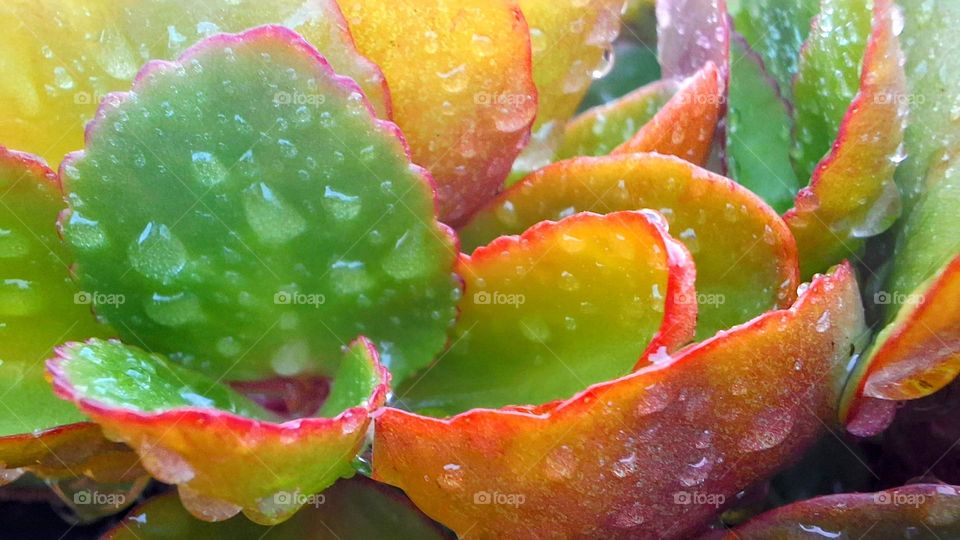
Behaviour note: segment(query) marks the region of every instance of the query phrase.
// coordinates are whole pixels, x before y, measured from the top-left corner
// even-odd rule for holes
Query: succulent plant
[[[960,161],[960,60],[948,50],[960,10],[947,0],[384,0],[41,1],[11,0],[0,6],[0,189],[0,494],[11,511],[28,506],[24,498],[50,500],[69,524],[64,536],[115,538],[504,538],[936,538],[960,535],[954,392],[960,367]],[[0,520],[25,538],[54,534],[11,513]]]

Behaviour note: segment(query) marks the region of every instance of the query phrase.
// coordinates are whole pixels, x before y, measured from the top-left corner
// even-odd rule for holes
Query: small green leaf
[[[780,213],[792,208],[794,197],[801,186],[791,165],[789,151],[791,143],[790,114],[785,103],[777,91],[776,84],[765,71],[760,60],[739,35],[735,34],[731,42],[731,74],[729,98],[727,152],[731,177],[758,195]]]
[[[451,235],[435,220],[433,192],[426,172],[410,163],[402,137],[394,124],[376,120],[357,85],[335,75],[317,51],[295,33],[280,27],[263,27],[238,35],[221,35],[201,42],[175,63],[152,63],[141,72],[131,93],[109,98],[89,128],[86,151],[67,158],[62,168],[71,209],[62,222],[65,236],[77,254],[79,278],[86,287],[124,300],[98,306],[98,314],[115,325],[127,342],[143,344],[188,367],[229,380],[310,374],[329,375],[338,362],[340,346],[357,335],[370,335],[399,380],[426,363],[442,348],[459,290],[451,272],[456,250]]]
[[[224,519],[242,511],[257,523],[272,524],[284,521],[306,503],[311,495],[324,489],[340,478],[355,474],[351,462],[363,443],[371,412],[384,403],[389,378],[370,342],[361,337],[345,351],[336,374],[330,394],[316,416],[281,423],[279,418],[218,380],[177,365],[163,357],[113,340],[69,344],[58,349],[58,357],[47,364],[57,394],[77,404],[82,411],[99,423],[110,437],[127,444],[138,452],[145,468],[159,480],[178,485],[183,502],[193,514],[208,521]]]

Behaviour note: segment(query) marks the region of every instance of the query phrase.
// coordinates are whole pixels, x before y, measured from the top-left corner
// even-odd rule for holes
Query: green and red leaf
[[[521,236],[503,236],[461,258],[458,271],[466,285],[450,347],[429,368],[396,391],[395,402],[407,408],[446,415],[477,407],[490,407],[535,405],[567,397],[591,384],[616,378],[630,372],[647,350],[658,359],[691,340],[695,328],[697,307],[692,260],[683,245],[667,236],[663,218],[651,211],[598,214],[580,213],[556,222],[544,221],[526,230]]]
[[[75,407],[56,398],[44,378],[43,362],[51,355],[54,347],[63,341],[110,335],[112,331],[96,321],[91,311],[92,293],[80,291],[69,277],[72,260],[57,235],[56,220],[64,206],[55,175],[39,158],[0,147],[0,189],[4,194],[0,206],[0,363],[0,469],[18,469],[11,476],[27,470],[45,478],[79,477],[84,475],[104,481],[131,479],[142,473],[128,449],[105,440],[98,427],[90,423]]]
[[[674,155],[700,166],[706,165],[714,140],[714,133],[725,109],[725,85],[722,74],[714,64],[710,63],[685,80],[670,100],[659,110],[655,116],[627,140],[613,150],[612,154],[655,152],[666,155]]]
[[[931,166],[924,181],[925,192],[903,225],[894,252],[892,269],[883,290],[876,293],[875,301],[886,306],[888,324],[876,337],[874,345],[859,367],[849,399],[856,408],[861,397],[901,400],[922,398],[939,390],[955,379],[960,370],[960,303],[956,302],[960,295],[960,224],[955,210],[960,202],[960,159],[948,155]]]
[[[324,493],[311,497],[309,504],[289,520],[281,524],[268,527],[255,524],[241,517],[235,517],[220,523],[210,523],[198,520],[184,510],[172,493],[154,497],[132,511],[124,520],[105,535],[102,540],[164,540],[190,538],[202,538],[210,540],[260,540],[266,537],[275,540],[364,540],[374,538],[393,538],[427,540],[445,540],[449,536],[442,528],[425,516],[398,490],[360,477],[339,481]]]
[[[649,208],[660,211],[669,223],[673,236],[685,244],[693,256],[697,269],[697,298],[699,305],[698,337],[706,338],[718,331],[748,320],[770,309],[789,306],[794,299],[798,280],[796,247],[789,231],[778,215],[760,199],[734,182],[673,157],[653,154],[625,154],[595,158],[580,158],[556,163],[531,175],[505,192],[480,212],[460,232],[465,251],[469,252],[501,235],[518,234],[541,220],[557,220],[577,212],[608,212]]]
[[[538,156],[551,157],[559,142],[567,121],[573,116],[596,74],[600,74],[612,67],[613,43],[620,29],[623,0],[519,0],[519,4],[530,30],[533,59],[533,75],[537,90],[539,104],[531,142],[520,161],[536,161]]]
[[[585,111],[573,119],[565,128],[557,153],[559,160],[581,156],[597,156],[609,154],[614,149],[630,139],[658,113],[676,92],[678,86],[673,80],[660,80],[641,87],[621,97]]]
[[[549,530],[560,536],[684,538],[696,532],[741,490],[775,473],[817,440],[825,423],[833,420],[853,341],[864,329],[858,290],[851,266],[843,265],[827,276],[817,277],[792,308],[769,312],[710,340],[691,346],[623,378],[596,385],[567,400],[532,409],[473,410],[448,419],[433,419],[387,407],[376,419],[373,477],[402,488],[425,513],[464,537],[523,536],[531,530]],[[692,493],[718,495],[705,502]]]
[[[530,30],[514,0],[418,0],[387,4],[379,0],[341,0],[340,3],[360,51],[378,64],[386,75],[393,101],[394,119],[410,142],[413,161],[426,167],[436,177],[441,219],[452,226],[460,223],[495,194],[509,173],[514,160],[527,142],[537,109],[537,93],[531,71]]]
[[[900,213],[900,196],[893,178],[901,146],[906,112],[906,86],[901,54],[894,26],[895,8],[891,0],[876,0],[871,11],[858,0],[828,0],[824,4],[804,49],[795,88],[796,110],[797,170],[802,179],[812,171],[811,183],[798,194],[795,205],[784,217],[797,239],[803,276],[820,271],[859,251],[865,239],[881,233],[891,225]]]
[[[824,496],[795,503],[767,512],[725,534],[717,534],[715,538],[724,538],[731,540],[750,538],[775,538],[779,540],[803,540],[815,538],[905,538],[930,540],[957,537],[960,533],[960,491],[957,487],[943,484],[915,484],[873,493],[848,493]]]
[[[450,231],[436,221],[430,176],[409,161],[404,140],[394,124],[376,119],[356,83],[335,74],[314,47],[284,27],[262,27],[237,35],[220,35],[199,43],[176,62],[153,62],[142,70],[130,93],[110,96],[88,128],[86,151],[71,155],[61,166],[70,209],[61,221],[64,235],[76,254],[78,278],[86,288],[125,300],[97,305],[97,314],[115,326],[125,340],[152,348],[191,368],[228,380],[248,380],[282,375],[329,375],[346,340],[362,333],[375,342],[398,380],[426,364],[443,346],[460,288],[451,272],[457,251]]]
[[[196,517],[208,521],[221,521],[241,511],[257,523],[274,524],[289,518],[316,493],[354,472],[351,462],[363,444],[371,413],[383,404],[388,391],[389,376],[368,339],[360,338],[347,349],[334,377],[331,392],[315,416],[282,422],[277,416],[215,379],[182,367],[161,356],[114,341],[92,340],[86,343],[71,343],[58,349],[58,356],[47,364],[56,392],[99,423],[110,438],[126,443],[137,451],[145,468],[158,480],[178,485],[182,502]]]
[[[66,153],[82,147],[84,126],[94,115],[100,102],[109,92],[126,90],[142,64],[151,59],[174,59],[194,42],[221,32],[236,32],[264,24],[284,24],[297,31],[324,55],[337,72],[356,80],[381,118],[390,118],[390,100],[383,75],[377,66],[358,53],[335,0],[208,0],[198,3],[181,0],[142,2],[138,0],[89,0],[81,3],[52,1],[11,0],[0,5],[0,61],[5,73],[0,82],[0,109],[6,111],[0,121],[0,143],[39,154],[55,167]],[[288,96],[293,101],[307,96]]]

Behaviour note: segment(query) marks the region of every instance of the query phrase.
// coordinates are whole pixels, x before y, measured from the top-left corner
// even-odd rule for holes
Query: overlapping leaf
[[[828,276],[817,278],[791,309],[770,312],[724,334],[685,349],[621,379],[597,385],[567,400],[534,409],[474,410],[442,421],[388,408],[378,417],[374,445],[374,477],[403,489],[420,508],[464,537],[521,536],[532,530],[548,530],[558,535],[613,538],[689,537],[746,486],[775,472],[814,442],[833,416],[853,341],[863,330],[863,314],[852,269],[845,264]]]
[[[894,26],[894,6],[890,0],[876,0],[871,11],[861,1],[829,0],[823,6],[803,52],[795,88],[796,110],[797,172],[802,179],[813,173],[810,185],[799,193],[794,208],[784,216],[797,239],[803,275],[808,276],[829,266],[858,251],[864,239],[881,233],[892,224],[900,210],[900,198],[893,176],[901,146],[906,110],[906,90],[901,54]]]
[[[176,0],[145,2],[137,0],[93,0],[80,3],[55,0],[14,0],[0,5],[0,68],[4,75],[0,83],[0,109],[5,111],[0,121],[0,143],[37,153],[56,166],[67,152],[83,147],[83,125],[93,117],[100,101],[111,91],[126,90],[142,64],[151,59],[174,59],[197,40],[222,32],[235,32],[263,24],[283,24],[292,27],[319,49],[338,72],[356,79],[380,116],[389,115],[390,103],[383,76],[375,65],[358,54],[334,0],[210,0],[198,3]],[[290,96],[288,100],[306,100],[307,96]]]
[[[727,151],[731,178],[756,193],[780,213],[789,209],[800,186],[791,164],[789,152],[791,141],[791,117],[787,106],[778,91],[776,84],[765,71],[763,63],[738,34],[734,34],[731,44],[731,78],[730,82]]]
[[[407,408],[451,415],[475,407],[537,404],[569,396],[591,384],[628,374],[646,349],[659,358],[692,339],[696,318],[693,264],[684,246],[668,237],[661,216],[652,212],[616,212],[605,215],[580,213],[557,222],[543,222],[525,231],[522,236],[504,236],[462,257],[457,270],[465,282],[465,294],[449,348],[425,372],[397,391],[396,401]]]
[[[448,537],[441,528],[424,516],[397,490],[358,477],[350,480],[341,480],[322,494],[313,497],[308,505],[285,523],[268,528],[254,524],[240,517],[216,524],[197,520],[184,511],[174,495],[162,495],[151,499],[135,509],[118,525],[104,536],[104,540],[164,540],[174,538],[203,538],[211,540],[260,540],[266,536],[279,540],[364,540],[374,538],[392,538],[414,540],[444,539]]]
[[[714,64],[710,63],[685,80],[675,94],[651,120],[622,144],[616,147],[612,153],[656,152],[668,155],[674,155],[701,166],[706,165],[714,140],[714,135],[725,108],[725,85],[722,74]]]
[[[954,486],[939,484],[917,484],[873,493],[856,493],[831,495],[803,501],[779,508],[764,514],[724,535],[717,534],[716,538],[736,539],[749,538],[775,538],[781,540],[797,540],[813,538],[904,538],[933,540],[960,536],[960,490]]]
[[[955,300],[960,297],[960,223],[955,215],[960,198],[960,159],[947,155],[942,161],[933,165],[925,181],[928,191],[910,215],[901,229],[888,286],[876,294],[876,300],[886,306],[889,324],[877,335],[876,342],[858,374],[856,393],[870,397],[897,400],[921,398],[939,390],[955,378],[960,371],[960,305]]]
[[[537,154],[551,157],[567,120],[572,116],[586,93],[593,78],[606,73],[614,60],[612,44],[620,29],[620,12],[624,4],[621,0],[520,0],[519,4],[530,29],[533,58],[533,74],[539,97],[539,103],[531,146],[525,152],[534,156],[525,156],[524,161],[535,160]],[[533,165],[545,165],[548,161]]]
[[[655,116],[677,91],[677,84],[670,80],[660,80],[639,88],[622,97],[590,109],[577,116],[566,126],[557,153],[557,158],[564,159],[580,156],[593,156],[606,155],[631,138]]]
[[[73,402],[100,424],[111,438],[124,442],[137,451],[145,468],[159,480],[178,485],[181,501],[193,515],[207,521],[220,521],[242,511],[251,519],[261,524],[274,524],[289,518],[315,494],[334,483],[338,478],[353,475],[352,460],[363,443],[370,413],[384,403],[388,389],[389,374],[380,364],[373,344],[362,338],[350,345],[337,369],[330,395],[314,417],[280,423],[277,417],[217,380],[176,365],[164,357],[116,342],[95,340],[63,346],[47,366],[58,395]]]
[[[528,137],[537,109],[537,96],[531,72],[530,33],[519,8],[513,0],[420,0],[392,3],[375,0],[341,0],[340,4],[361,52],[376,62],[386,74],[394,107],[394,118],[410,142],[413,160],[429,169],[437,181],[441,216],[445,223],[458,224],[497,192]]]
[[[538,171],[502,194],[460,231],[464,249],[468,252],[500,235],[520,233],[535,223],[548,219],[556,220],[579,211],[606,212],[647,208],[659,210],[667,218],[673,236],[686,244],[696,262],[699,311],[698,336],[702,338],[747,320],[775,307],[787,307],[793,300],[798,281],[795,245],[787,227],[773,210],[744,188],[729,180],[672,157],[649,154],[627,154],[597,158],[582,158],[560,162]]]
[[[43,361],[49,357],[54,346],[65,340],[111,335],[110,329],[97,323],[91,311],[91,303],[103,298],[77,288],[69,278],[69,267],[72,261],[58,238],[55,223],[63,205],[54,173],[40,159],[0,147],[0,188],[4,194],[0,204],[0,348],[0,469],[17,469],[4,472],[8,481],[25,470],[49,478],[73,477],[86,475],[106,481],[132,479],[143,472],[134,463],[132,454],[121,446],[104,440],[98,427],[88,423],[75,407],[57,399],[44,379]]]
[[[61,222],[65,236],[77,255],[79,280],[91,291],[122,296],[126,301],[97,305],[97,313],[115,326],[127,342],[148,346],[191,368],[229,380],[301,375],[328,375],[344,342],[360,334],[370,336],[399,380],[428,361],[442,347],[459,291],[451,272],[456,250],[447,230],[436,222],[429,176],[410,163],[402,137],[393,124],[376,120],[358,87],[348,79],[336,76],[317,51],[293,32],[281,27],[263,27],[237,35],[220,35],[199,43],[175,63],[152,62],[140,73],[131,93],[109,97],[87,132],[87,149],[66,159],[62,168],[70,209]]]

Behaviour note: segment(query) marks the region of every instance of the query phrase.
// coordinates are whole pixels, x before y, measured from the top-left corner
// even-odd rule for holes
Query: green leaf
[[[829,151],[849,106],[860,88],[861,65],[871,31],[873,0],[824,0],[801,52],[794,87],[795,146],[793,152],[795,170],[800,179],[810,179],[815,167]]]
[[[909,93],[910,114],[904,141],[906,159],[898,169],[896,178],[904,197],[905,209],[909,210],[925,190],[924,180],[928,170],[941,155],[960,147],[960,130],[957,126],[960,119],[960,56],[954,54],[957,29],[960,25],[960,2],[933,2],[922,0],[899,0],[899,4],[903,9],[903,30],[901,37],[906,58],[906,70]]]
[[[467,292],[460,306],[460,316],[449,347],[429,369],[396,392],[396,401],[408,408],[452,415],[474,407],[498,407],[506,405],[535,405],[570,396],[589,385],[627,374],[645,351],[654,351],[658,359],[692,339],[696,317],[696,299],[692,260],[682,245],[667,236],[661,215],[646,211],[605,214],[580,213],[557,222],[545,221],[516,236],[504,236],[462,258],[458,268]]]
[[[781,214],[793,206],[794,197],[801,186],[791,165],[789,151],[791,145],[790,114],[773,81],[764,70],[764,65],[739,35],[735,34],[731,44],[731,76],[729,94],[727,153],[732,178],[758,195]]]
[[[173,494],[167,494],[154,497],[135,509],[105,536],[103,540],[164,540],[190,538],[202,538],[210,540],[260,540],[267,538],[274,540],[363,540],[377,538],[391,538],[399,540],[437,540],[449,538],[440,526],[431,521],[413,506],[399,490],[362,478],[340,481],[323,493],[312,498],[314,504],[306,507],[285,523],[271,527],[257,525],[241,517],[236,517],[220,523],[208,523],[195,519],[184,510]]]
[[[811,22],[819,7],[819,0],[728,0],[728,6],[736,31],[745,38],[750,47],[762,58],[763,65],[777,83],[780,92],[788,98],[792,95],[793,79],[797,72],[801,48],[810,30]],[[734,61],[731,82],[737,84],[736,61]]]
[[[319,54],[299,36],[282,27],[262,27],[243,34],[215,36],[194,47],[175,63],[152,63],[141,72],[131,93],[109,98],[89,128],[86,151],[70,156],[62,167],[70,208],[63,221],[64,234],[77,256],[79,277],[86,288],[121,297],[124,301],[98,307],[98,314],[118,327],[125,341],[145,345],[188,367],[228,380],[331,373],[343,344],[359,334],[370,335],[399,380],[426,363],[441,349],[459,291],[451,272],[456,249],[449,233],[435,219],[433,194],[427,173],[410,163],[402,136],[393,124],[375,120],[357,85],[334,74]]]
[[[346,350],[334,379],[331,394],[316,416],[280,423],[280,419],[220,381],[172,363],[165,358],[113,340],[70,344],[58,349],[58,357],[47,364],[57,394],[77,404],[83,412],[102,425],[111,438],[126,443],[138,452],[145,468],[159,480],[179,485],[182,500],[194,515],[206,520],[222,520],[241,511],[257,523],[270,524],[284,521],[307,502],[307,497],[354,473],[351,461],[362,445],[372,411],[384,404],[389,378],[369,341],[361,338]]]
[[[43,362],[52,355],[52,348],[63,341],[110,335],[111,331],[95,321],[90,304],[104,299],[95,293],[80,291],[69,277],[72,260],[58,237],[55,220],[64,207],[53,171],[37,158],[0,147],[0,190],[4,194],[0,202],[0,468],[29,467],[32,472],[47,478],[78,476],[84,472],[94,477],[108,477],[114,473],[123,475],[125,470],[112,470],[111,464],[92,462],[98,452],[114,452],[113,461],[129,472],[139,472],[118,447],[104,440],[98,428],[87,423],[85,417],[72,405],[56,398],[44,378]]]

